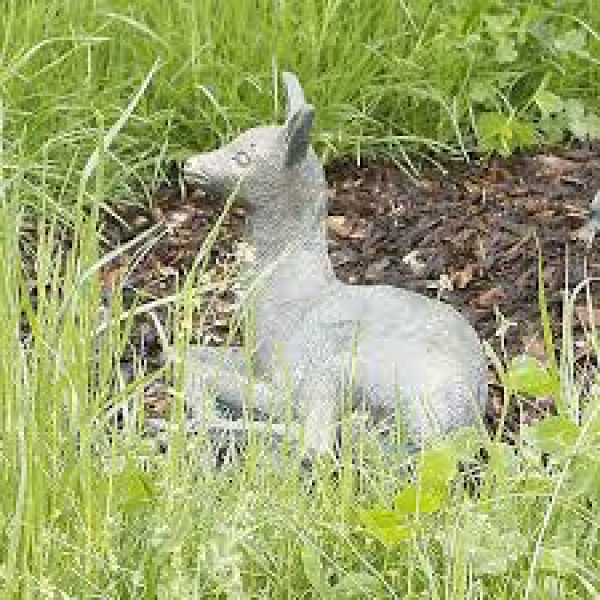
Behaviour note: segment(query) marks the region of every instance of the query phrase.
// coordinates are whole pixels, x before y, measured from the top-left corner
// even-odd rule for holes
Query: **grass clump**
[[[250,125],[275,119],[281,108],[274,74],[281,68],[297,70],[319,115],[317,142],[323,154],[387,152],[411,162],[416,153],[431,150],[465,154],[474,149],[507,152],[530,143],[593,134],[597,125],[599,15],[590,1],[541,2],[514,5],[498,1],[431,3],[316,2],[148,2],[137,5],[118,0],[5,0],[0,28],[0,319],[0,588],[6,598],[55,597],[115,598],[246,597],[595,597],[599,589],[598,509],[600,472],[598,375],[591,365],[585,395],[578,390],[566,334],[561,365],[506,367],[508,393],[557,385],[562,403],[559,415],[529,429],[521,444],[513,448],[467,430],[416,457],[416,477],[407,481],[375,449],[366,453],[359,472],[346,468],[334,477],[327,465],[319,465],[309,482],[292,455],[276,465],[260,458],[260,442],[241,467],[216,471],[202,467],[205,439],[185,440],[180,375],[175,362],[175,406],[169,452],[163,456],[140,432],[142,387],[151,379],[140,359],[133,384],[122,380],[119,365],[131,324],[117,292],[106,302],[98,271],[112,257],[101,255],[101,215],[116,200],[138,202],[164,177],[166,161],[193,148],[208,147]],[[176,352],[182,353],[199,290],[187,285],[173,303],[171,325]],[[109,417],[118,407],[128,408],[119,434]],[[598,362],[597,331],[591,337]]]
[[[548,0],[517,4],[496,0],[476,0],[435,4],[419,0],[385,3],[312,0],[305,2],[184,2],[132,4],[121,0],[83,0],[71,1],[7,0],[0,28],[1,50],[0,76],[7,138],[27,167],[31,203],[37,206],[42,175],[55,202],[69,167],[80,169],[106,126],[116,121],[150,71],[158,67],[127,126],[107,153],[107,186],[125,196],[133,185],[147,191],[163,174],[164,160],[213,145],[251,125],[273,121],[282,110],[276,77],[279,70],[296,70],[312,103],[318,107],[317,144],[326,155],[384,152],[411,162],[417,152],[443,151],[465,155],[474,149],[507,153],[532,144],[558,140],[567,134],[581,137],[599,135],[599,14],[586,0],[567,0],[559,6]]]

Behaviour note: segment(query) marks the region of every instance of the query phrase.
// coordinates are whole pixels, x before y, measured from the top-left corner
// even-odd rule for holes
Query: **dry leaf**
[[[544,364],[547,358],[546,353],[546,349],[543,341],[537,334],[533,338],[524,341],[523,345],[525,349],[525,354],[534,358],[535,358]]]
[[[584,305],[576,305],[575,308],[575,313],[582,327],[589,329],[594,325],[596,328],[600,328],[600,308],[595,308]],[[593,318],[593,324],[592,323]]]
[[[421,276],[425,270],[426,266],[426,263],[418,259],[419,251],[417,250],[413,250],[402,258],[402,261],[409,266],[414,275]]]
[[[349,238],[352,231],[352,226],[349,221],[345,216],[339,215],[332,215],[328,217],[328,228],[332,231],[337,235],[343,238]]]
[[[385,270],[389,265],[391,261],[387,256],[375,262],[368,265],[365,274],[365,279],[375,281],[379,280]]]
[[[468,263],[464,268],[458,271],[454,272],[451,278],[452,283],[456,285],[460,289],[466,288],[473,278],[474,272],[474,266],[472,263]]]
[[[495,286],[483,292],[473,299],[473,303],[477,306],[483,308],[489,308],[498,303],[505,297],[505,294],[502,286]]]
[[[541,165],[541,174],[546,175],[555,175],[559,176],[577,169],[580,166],[576,162],[553,155],[543,155],[536,157],[536,161]]]
[[[372,223],[362,218],[352,227],[352,230],[350,236],[351,239],[364,239],[369,236],[372,229]]]

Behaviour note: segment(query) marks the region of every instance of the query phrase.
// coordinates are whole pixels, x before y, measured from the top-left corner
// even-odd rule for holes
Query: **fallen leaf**
[[[473,303],[475,305],[482,308],[489,308],[498,303],[505,297],[505,294],[502,286],[495,286],[483,292],[474,298]]]
[[[515,259],[521,252],[524,245],[532,239],[534,233],[534,229],[530,229],[521,239],[507,250],[505,254],[505,259],[511,261]]]
[[[575,305],[575,313],[582,327],[588,329],[595,325],[596,328],[600,328],[600,308],[595,308],[584,305]]]
[[[511,175],[508,170],[500,167],[497,165],[493,164],[488,167],[486,175],[488,180],[493,183],[501,183],[511,179]]]
[[[452,283],[460,289],[465,289],[472,280],[474,273],[474,266],[472,263],[468,263],[464,268],[460,270],[453,273],[451,279]]]
[[[588,249],[592,246],[595,237],[597,233],[598,228],[595,222],[591,221],[587,221],[583,226],[579,228],[571,234],[572,239],[580,241],[584,243]]]
[[[254,246],[244,241],[240,241],[235,244],[234,252],[235,254],[235,259],[243,263],[254,263],[256,259],[256,250]]]
[[[349,238],[352,231],[352,226],[349,220],[345,216],[339,215],[333,215],[328,217],[328,228],[340,237],[345,238]]]
[[[543,341],[537,334],[529,340],[524,340],[523,345],[525,350],[524,354],[531,356],[536,359],[543,362],[547,359],[545,346]]]
[[[174,211],[167,215],[167,221],[166,226],[170,228],[174,228],[178,227],[182,225],[189,219],[191,215],[189,212],[179,211]]]
[[[446,273],[442,273],[440,276],[436,287],[440,293],[447,291],[453,291],[454,287],[451,279]]]
[[[576,162],[553,155],[544,155],[536,157],[536,161],[541,167],[540,175],[554,175],[559,176],[575,170],[580,166]]]
[[[402,261],[409,266],[414,275],[421,276],[425,270],[426,266],[426,263],[418,259],[419,254],[419,250],[412,250],[402,258]]]
[[[352,227],[351,232],[349,237],[352,239],[364,239],[369,236],[373,226],[373,224],[365,219],[361,217],[356,224]]]
[[[375,281],[379,280],[385,270],[389,265],[391,261],[387,256],[375,262],[368,265],[365,274],[365,279]]]

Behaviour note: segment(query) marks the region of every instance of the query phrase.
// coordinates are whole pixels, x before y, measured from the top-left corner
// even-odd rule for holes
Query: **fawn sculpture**
[[[448,305],[405,290],[383,285],[371,286],[347,285],[336,279],[328,256],[326,230],[328,190],[323,169],[309,142],[315,109],[307,103],[297,77],[283,72],[288,104],[285,124],[252,128],[218,150],[195,155],[183,164],[184,179],[223,199],[232,194],[247,207],[246,236],[255,249],[255,273],[262,279],[252,297],[255,325],[255,341],[250,368],[241,349],[229,348],[224,355],[216,348],[191,348],[186,359],[186,401],[199,406],[207,386],[213,386],[223,402],[240,408],[247,400],[249,381],[253,381],[252,405],[263,414],[280,417],[291,407],[295,419],[303,425],[303,450],[310,455],[331,451],[344,394],[350,389],[353,404],[364,406],[376,418],[400,419],[409,446],[418,447],[437,434],[480,421],[481,410],[487,398],[487,368],[478,337],[466,319]]]

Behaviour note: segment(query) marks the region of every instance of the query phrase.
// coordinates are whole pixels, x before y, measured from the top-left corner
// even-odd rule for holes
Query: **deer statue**
[[[233,347],[222,352],[215,348],[191,348],[186,359],[186,401],[199,407],[209,385],[225,403],[239,408],[251,400],[254,409],[275,419],[291,413],[302,430],[302,450],[308,457],[331,452],[344,401],[365,408],[375,420],[388,419],[401,423],[407,445],[418,448],[439,434],[481,422],[481,412],[487,397],[487,366],[477,334],[464,317],[447,304],[412,292],[384,285],[365,286],[344,284],[336,278],[328,254],[326,233],[328,189],[321,163],[309,143],[315,108],[306,102],[297,76],[283,72],[288,104],[285,124],[252,128],[221,148],[193,156],[183,164],[183,177],[188,183],[201,186],[213,197],[226,198],[233,195],[246,206],[246,237],[255,250],[255,260],[250,272],[252,282],[245,303],[252,308],[255,337],[249,362],[247,352]],[[253,393],[245,392],[252,381]]]

